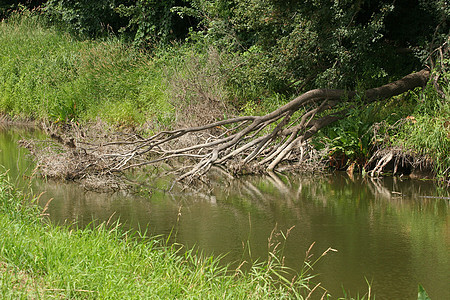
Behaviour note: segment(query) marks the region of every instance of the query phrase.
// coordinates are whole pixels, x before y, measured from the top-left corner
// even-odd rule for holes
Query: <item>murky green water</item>
[[[339,250],[324,257],[316,266],[315,270],[319,275],[316,279],[336,297],[342,295],[342,286],[354,296],[358,291],[364,293],[368,290],[365,278],[370,282],[377,299],[417,299],[417,284],[422,284],[432,299],[450,299],[450,230],[449,199],[428,198],[432,196],[450,197],[448,190],[440,191],[432,182],[390,178],[380,179],[350,178],[342,174],[324,176],[275,176],[255,177],[229,182],[218,182],[209,194],[191,192],[168,194],[158,190],[148,197],[138,197],[122,193],[110,194],[99,194],[85,191],[77,185],[35,180],[33,186],[35,192],[46,191],[40,202],[53,198],[48,212],[52,220],[59,223],[78,221],[82,226],[94,220],[118,219],[129,228],[148,228],[149,233],[167,235],[172,232],[172,239],[189,247],[195,246],[206,253],[227,254],[224,261],[237,262],[251,251],[252,257],[267,258],[268,238],[274,228],[284,231],[294,226],[283,246],[287,265],[296,269],[301,268],[307,248],[315,241],[314,250],[316,257],[329,247]],[[0,131],[0,163],[10,169],[10,176],[20,184],[24,184],[19,174],[30,174],[33,166],[25,157],[26,150],[19,150],[16,141],[23,135],[35,134],[26,129],[6,128]]]

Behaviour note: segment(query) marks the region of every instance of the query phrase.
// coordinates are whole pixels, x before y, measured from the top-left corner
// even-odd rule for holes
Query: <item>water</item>
[[[422,284],[432,299],[450,299],[450,229],[449,200],[429,196],[449,197],[449,190],[439,191],[433,182],[393,178],[378,179],[350,178],[344,174],[327,175],[251,177],[230,182],[220,179],[208,194],[190,191],[168,194],[156,189],[149,197],[139,197],[124,193],[102,194],[87,192],[75,184],[38,180],[32,181],[35,192],[45,191],[41,203],[53,198],[48,210],[51,220],[58,223],[77,221],[82,227],[92,221],[120,220],[126,228],[147,229],[150,234],[163,235],[189,247],[196,247],[207,254],[226,255],[223,261],[231,263],[248,258],[250,251],[253,258],[267,258],[268,240],[273,230],[285,232],[293,227],[284,243],[282,236],[275,236],[271,241],[280,241],[287,265],[299,271],[303,263],[306,249],[314,242],[313,252],[316,258],[329,247],[339,250],[327,255],[316,265],[314,272],[320,275],[315,279],[329,290],[335,298],[342,295],[343,288],[353,296],[367,292],[366,278],[370,283],[377,299],[417,299],[417,284]],[[17,179],[17,183],[24,185],[22,174],[32,174],[33,165],[26,156],[26,151],[18,148],[16,142],[21,136],[38,134],[27,129],[6,128],[0,131],[0,163],[10,169],[10,176]]]

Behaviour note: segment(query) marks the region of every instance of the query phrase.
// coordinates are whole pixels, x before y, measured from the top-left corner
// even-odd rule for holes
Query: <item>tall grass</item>
[[[416,98],[416,103],[415,108],[412,114],[408,116],[407,120],[394,138],[394,143],[412,151],[429,159],[432,163],[434,170],[439,178],[447,180],[450,186],[450,86],[450,73],[444,72],[440,74],[440,78],[439,84],[443,92],[439,94],[434,84],[430,82],[421,96]]]
[[[126,46],[118,40],[113,38],[103,41],[79,41],[66,33],[46,27],[38,14],[25,11],[16,14],[0,24],[0,110],[4,113],[28,118],[49,119],[53,121],[80,120],[91,120],[99,117],[116,124],[135,125],[155,118],[170,123],[170,115],[173,109],[168,100],[161,66],[144,53]]]
[[[45,222],[37,210],[37,206],[29,203],[26,196],[13,188],[3,173],[0,177],[0,266],[0,295],[4,298],[19,298],[130,299],[151,299],[155,298],[188,299],[260,299],[307,298],[310,292],[310,283],[312,267],[317,261],[310,258],[303,272],[293,279],[287,279],[288,268],[284,267],[281,259],[272,251],[267,262],[254,263],[248,271],[233,270],[220,264],[220,259],[203,255],[192,249],[185,250],[179,245],[167,245],[158,238],[147,237],[122,230],[119,224],[109,224],[105,223],[83,229],[72,227],[59,227]],[[322,289],[316,288],[312,294],[323,293]]]

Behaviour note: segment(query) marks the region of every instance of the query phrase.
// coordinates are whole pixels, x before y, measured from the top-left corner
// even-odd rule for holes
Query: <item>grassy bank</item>
[[[91,120],[99,117],[116,124],[131,125],[141,124],[153,119],[168,123],[173,119],[173,108],[168,101],[165,91],[167,84],[162,77],[162,60],[153,59],[141,52],[130,48],[113,38],[103,41],[78,40],[66,33],[44,26],[40,16],[25,12],[18,13],[0,24],[0,109],[3,113],[28,118],[56,121],[78,120]]]
[[[328,163],[333,168],[344,170],[353,165],[361,171],[367,164],[376,151],[387,154],[391,151],[397,151],[397,159],[405,166],[413,165],[413,169],[424,169],[427,176],[434,175],[449,186],[450,184],[450,74],[443,71],[440,75],[439,85],[442,90],[440,95],[432,81],[424,90],[419,89],[400,95],[382,103],[376,103],[364,108],[354,109],[348,117],[329,126],[317,134],[313,140],[316,147],[329,149],[328,156]]]
[[[240,86],[225,87],[233,68],[242,63],[234,61],[233,54],[221,53],[214,47],[197,42],[181,44],[175,43],[154,48],[151,53],[136,48],[123,42],[116,37],[104,38],[100,40],[82,40],[54,27],[47,26],[45,17],[38,13],[26,11],[15,12],[6,20],[0,23],[0,112],[12,116],[57,122],[76,121],[94,121],[99,118],[114,125],[130,127],[141,126],[155,130],[168,127],[196,125],[229,116],[233,106],[240,107],[243,113],[262,114],[289,100],[278,95],[258,95],[258,106],[254,102],[244,103],[241,93],[250,93],[250,89]]]
[[[256,264],[247,272],[235,271],[219,264],[219,259],[204,256],[192,250],[181,250],[179,245],[167,246],[157,238],[142,239],[127,232],[122,231],[120,226],[103,224],[92,228],[78,229],[67,227],[59,227],[47,223],[40,215],[40,209],[24,195],[14,189],[8,181],[4,173],[0,177],[0,258],[0,293],[3,299],[31,298],[118,299],[174,298],[247,299],[269,299],[300,298],[308,294],[308,273],[298,276],[293,280],[287,280],[284,276],[286,270],[274,255],[268,262]],[[319,294],[324,292],[320,289],[316,289]]]
[[[297,95],[287,93],[282,95],[251,84],[257,76],[245,68],[236,68],[246,64],[245,57],[223,52],[201,40],[156,47],[151,54],[132,47],[113,37],[100,40],[81,40],[53,27],[48,27],[40,14],[25,11],[11,15],[9,19],[0,23],[0,112],[11,116],[63,123],[67,121],[94,121],[99,118],[116,126],[144,128],[154,132],[162,129],[203,124],[235,114],[250,115],[263,115],[279,107]],[[450,139],[449,76],[442,65],[438,82],[442,89],[439,94],[432,83],[423,91],[410,92],[383,103],[376,103],[367,108],[354,103],[355,107],[350,116],[329,126],[317,134],[313,144],[318,148],[329,149],[325,158],[334,169],[346,169],[350,166],[364,167],[377,149],[389,147],[396,147],[425,161],[429,161],[436,175],[450,183]],[[448,65],[448,58],[440,63]]]

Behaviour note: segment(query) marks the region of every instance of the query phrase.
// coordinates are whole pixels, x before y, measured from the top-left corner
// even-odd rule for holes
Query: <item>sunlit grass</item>
[[[125,45],[114,37],[104,41],[80,41],[66,33],[45,26],[36,13],[22,12],[0,23],[0,111],[15,116],[37,119],[49,119],[53,121],[82,120],[94,120],[98,117],[115,124],[131,126],[141,124],[147,120],[158,119],[159,114],[164,116],[174,110],[169,102],[163,79],[163,65],[157,63],[148,55]]]

